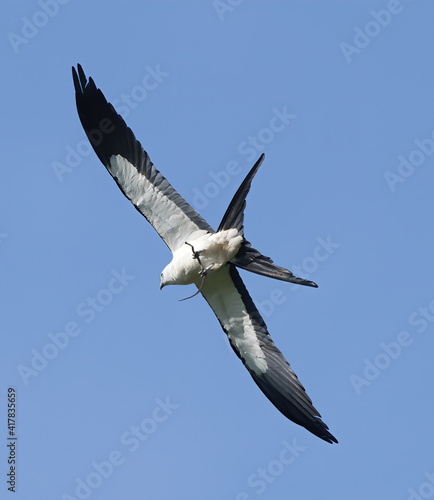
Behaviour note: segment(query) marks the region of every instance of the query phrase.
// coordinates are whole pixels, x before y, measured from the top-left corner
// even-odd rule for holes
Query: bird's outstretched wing
[[[275,345],[268,332],[266,324],[254,304],[234,264],[228,264],[219,271],[209,274],[201,291],[202,294],[214,312],[227,336],[232,347],[247,369],[255,382],[276,408],[292,421],[304,427],[318,437],[330,443],[337,442],[336,438],[330,433],[327,426],[321,419],[321,415],[314,407],[311,400],[287,361],[281,352]]]
[[[87,79],[80,65],[76,69],[72,68],[78,114],[84,129],[94,150],[124,194],[150,223],[173,252],[181,246],[188,238],[192,239],[208,232],[215,232],[200,215],[187,203],[154,166],[148,155],[125,122],[96,86],[92,78]]]

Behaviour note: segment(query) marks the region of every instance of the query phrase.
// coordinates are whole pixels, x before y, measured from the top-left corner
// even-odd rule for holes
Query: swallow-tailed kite
[[[125,122],[96,86],[92,78],[87,79],[80,65],[73,69],[73,75],[78,113],[83,127],[95,152],[123,193],[154,228],[172,252],[174,257],[161,274],[160,288],[170,284],[195,284],[214,312],[229,340],[231,346],[261,390],[280,412],[293,421],[329,443],[337,442],[336,438],[332,435],[287,361],[271,339],[264,321],[253,302],[237,270],[239,268],[283,281],[316,287],[315,283],[296,277],[288,270],[274,265],[272,260],[253,248],[244,237],[244,211],[252,180],[264,158],[263,154],[247,175],[236,193],[216,231],[186,202],[154,166],[148,155]]]

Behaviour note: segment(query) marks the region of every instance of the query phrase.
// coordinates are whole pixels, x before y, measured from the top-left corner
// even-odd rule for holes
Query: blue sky
[[[214,1],[192,2],[92,2],[41,0],[4,3],[1,21],[3,178],[0,189],[1,325],[0,498],[12,498],[7,482],[7,389],[16,389],[16,499],[263,499],[333,500],[434,498],[433,425],[434,274],[433,255],[434,68],[432,61],[434,4],[407,0],[316,2]],[[153,229],[125,199],[86,142],[75,108],[71,66],[78,62],[117,107],[164,176],[215,228],[247,171],[262,152],[267,155],[248,196],[245,222],[246,238],[278,264],[320,284],[318,289],[298,287],[242,272],[243,279],[267,323],[273,339],[286,356],[340,445],[329,445],[283,417],[261,393],[232,351],[213,313],[201,297],[182,302],[194,289],[169,286],[159,292],[159,275],[172,256]]]

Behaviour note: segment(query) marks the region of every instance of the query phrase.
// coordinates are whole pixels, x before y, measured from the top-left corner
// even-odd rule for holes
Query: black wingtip
[[[80,87],[78,75],[76,70],[74,66],[72,66],[72,74],[74,86],[75,91],[77,92],[77,88],[78,90]]]
[[[81,65],[79,64],[77,64],[78,73],[80,81],[81,86],[83,91],[86,86],[87,82],[87,79]]]
[[[81,65],[78,62],[77,66],[77,70],[73,65],[72,68],[72,73],[74,86],[76,93],[76,95],[83,94],[83,93],[85,89],[88,84],[88,81],[83,69]],[[94,85],[92,78],[89,78],[89,84],[93,84]]]
[[[331,434],[329,433],[326,437],[322,437],[320,438],[327,442],[331,444],[339,444],[338,440]]]
[[[338,440],[332,435],[330,433],[330,440],[328,442],[331,444],[336,443],[334,444],[339,444]]]
[[[74,65],[72,68],[72,72],[74,87],[76,94],[76,95],[81,94],[83,93],[84,87],[82,83],[82,77],[84,73],[80,65],[80,64],[77,65],[78,73]]]
[[[323,440],[331,444],[335,443],[335,445],[339,443],[337,439],[329,432],[329,429],[327,425],[321,420],[319,420],[319,421],[321,425],[321,430],[318,432],[313,431],[315,430],[307,429],[309,430],[318,437]]]

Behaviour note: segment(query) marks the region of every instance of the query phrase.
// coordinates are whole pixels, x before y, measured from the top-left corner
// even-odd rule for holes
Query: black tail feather
[[[307,280],[297,277],[290,271],[274,264],[270,258],[263,255],[257,250],[251,247],[251,244],[246,240],[245,240],[237,255],[232,261],[236,266],[243,269],[257,274],[276,279],[297,284],[314,287],[318,287],[318,285],[312,281]]]
[[[244,240],[243,244],[235,258],[231,262],[238,267],[257,274],[288,282],[314,287],[318,287],[314,282],[297,277],[293,273],[286,269],[275,265],[271,259],[263,255],[251,246],[250,242]],[[266,155],[262,154],[245,178],[234,196],[226,211],[218,228],[218,232],[233,228],[237,229],[240,235],[244,236],[244,210],[246,206],[246,198],[251,186],[252,181]]]
[[[251,186],[252,180],[264,159],[266,155],[262,154],[249,172],[237,191],[227,209],[218,228],[218,231],[234,228],[238,230],[239,234],[244,235],[244,211],[246,204],[246,198]]]

